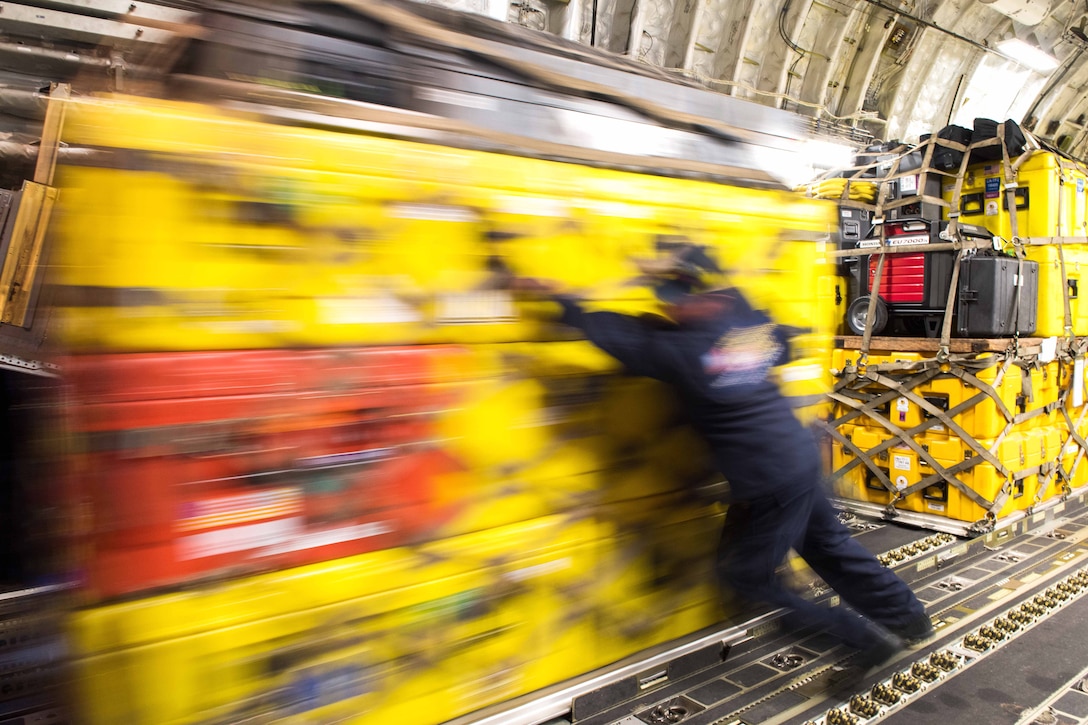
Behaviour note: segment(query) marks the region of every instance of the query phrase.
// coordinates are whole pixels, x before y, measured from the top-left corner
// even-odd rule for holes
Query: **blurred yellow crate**
[[[216,300],[206,301],[193,295],[178,294],[150,304],[135,293],[137,303],[119,307],[109,307],[81,302],[56,307],[55,329],[58,339],[66,346],[86,352],[125,350],[180,350],[185,351],[276,348],[283,346],[297,328],[297,319],[290,313],[290,301],[235,293],[229,294],[226,301]]]
[[[825,362],[826,356],[798,357],[785,365],[779,366],[773,370],[782,394],[789,399],[794,406],[795,412],[803,422],[810,423],[819,418],[826,418],[832,407],[826,396],[832,389],[832,379]]]
[[[598,511],[603,537],[600,569],[591,594],[598,610],[598,640],[596,664],[601,665],[720,621],[723,614],[715,570],[716,552],[724,516],[718,505],[681,505],[682,497],[665,495],[604,505]]]
[[[679,421],[681,414],[680,405],[675,393],[665,384],[643,378],[616,378],[609,380],[601,403],[602,433],[622,449],[637,450],[655,440],[660,431]]]
[[[443,413],[437,423],[439,435],[446,440],[445,447],[471,470],[482,472],[521,467],[536,461],[545,453],[552,437],[551,423],[544,414],[547,390],[540,380],[529,378],[518,379],[513,377],[484,379],[462,385],[456,406]]]
[[[622,371],[619,362],[592,344],[582,340],[569,341],[523,342],[494,346],[496,350],[507,356],[508,366],[504,374],[517,372],[543,378],[597,378]]]
[[[715,468],[711,450],[703,438],[691,426],[682,425],[661,431],[660,436],[646,447],[643,454],[649,465],[655,472],[655,477],[661,481],[672,482],[675,489],[680,489],[703,482],[715,476]]]
[[[444,477],[439,485],[433,502],[434,514],[427,531],[422,533],[428,540],[456,536],[488,530],[551,515],[569,513],[583,513],[601,497],[601,473],[593,471],[574,473],[551,479],[536,478],[519,471],[507,475],[472,472]]]
[[[71,626],[80,713],[91,723],[191,723],[251,715],[265,707],[284,715],[305,710],[336,711],[360,718],[396,713],[400,722],[428,725],[557,681],[584,669],[581,650],[593,635],[591,616],[569,618],[572,593],[587,588],[597,567],[599,529],[592,519],[552,517],[405,550],[394,550],[76,613]]]
[[[188,341],[177,314],[165,304],[134,316],[149,318],[124,335],[109,329],[127,325],[126,309],[110,303],[94,314],[73,310],[73,348],[170,349],[444,342],[487,342],[549,339],[560,333],[534,317],[541,307],[522,303],[501,288],[507,272],[551,278],[587,295],[591,307],[639,315],[659,308],[635,261],[658,256],[660,239],[708,244],[756,306],[768,307],[778,321],[829,335],[837,318],[832,288],[817,281],[827,264],[822,243],[807,241],[828,231],[834,206],[792,194],[739,188],[356,135],[259,123],[201,105],[118,97],[72,101],[65,140],[124,151],[126,168],[62,168],[67,204],[60,235],[59,282],[66,287],[144,290],[171,297],[188,290],[250,293],[286,318],[273,334],[257,334],[247,310],[239,310],[235,334]],[[228,304],[218,327],[230,327],[234,311]]]
[[[350,604],[352,617],[404,605],[388,594],[416,580],[418,559],[410,551],[390,550],[285,572],[258,576],[221,585],[75,612],[69,626],[74,658],[75,684],[80,714],[88,723],[151,723],[198,722],[202,711],[220,710],[270,687],[269,679],[278,679],[274,659],[286,650],[336,630]]]

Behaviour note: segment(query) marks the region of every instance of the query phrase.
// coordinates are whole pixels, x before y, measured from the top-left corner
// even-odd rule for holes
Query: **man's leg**
[[[881,643],[881,634],[863,618],[843,607],[826,607],[811,602],[786,588],[776,574],[776,569],[784,560],[790,548],[798,548],[804,540],[814,502],[824,497],[817,489],[810,489],[783,503],[770,497],[730,505],[719,551],[719,575],[741,598],[789,609],[788,623],[794,626],[813,626],[830,631],[852,647],[867,650]]]
[[[837,513],[821,490],[815,490],[808,528],[797,551],[818,575],[841,596],[844,601],[868,618],[896,633],[908,636],[918,628],[929,629],[924,606],[905,583],[890,570],[879,563],[874,556],[852,537],[848,529],[839,521]]]

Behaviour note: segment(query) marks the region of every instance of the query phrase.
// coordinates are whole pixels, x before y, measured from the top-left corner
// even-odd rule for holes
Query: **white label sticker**
[[[217,529],[183,537],[177,539],[178,559],[188,560],[282,544],[296,539],[303,532],[303,518],[293,517],[254,524]]]
[[[500,290],[446,294],[439,298],[436,313],[436,323],[443,324],[499,323],[516,321],[518,316],[510,293]]]
[[[395,530],[393,522],[377,521],[368,523],[309,533],[297,533],[288,540],[273,542],[253,555],[258,556],[268,556],[330,545],[345,542],[365,539],[390,533]]]
[[[945,512],[945,505],[941,503],[931,502],[926,502],[926,505],[929,510],[939,512]]]
[[[899,397],[896,401],[896,408],[898,412],[906,412],[909,410],[910,404],[909,400],[905,397]]]
[[[824,368],[816,364],[805,364],[807,365],[786,366],[780,372],[780,377],[785,382],[794,382],[810,380],[820,380],[823,375]]]
[[[893,455],[893,467],[897,470],[902,470],[907,471],[911,470],[911,457],[904,455]]]
[[[889,246],[908,246],[929,244],[931,240],[928,234],[918,234],[916,235],[907,235],[887,238],[885,243]],[[880,239],[871,239],[859,242],[858,247],[863,248],[880,247]]]
[[[900,190],[902,195],[909,195],[916,194],[918,189],[918,176],[905,176],[900,181]]]
[[[552,573],[563,571],[572,567],[572,561],[570,557],[564,557],[559,559],[529,566],[507,572],[503,574],[503,578],[512,581],[518,582]]]
[[[505,214],[564,218],[572,216],[569,206],[562,201],[540,197],[522,196],[503,196],[495,199],[496,209]]]
[[[369,324],[393,324],[419,322],[423,316],[411,305],[390,295],[383,297],[359,298],[320,298],[316,299],[318,320],[323,324],[338,325]]]
[[[394,204],[389,207],[390,216],[403,219],[450,222],[476,222],[479,216],[471,209],[464,207],[435,204],[405,202]]]
[[[998,201],[994,200],[988,200],[985,205],[985,216],[997,216],[999,213],[999,205]]]

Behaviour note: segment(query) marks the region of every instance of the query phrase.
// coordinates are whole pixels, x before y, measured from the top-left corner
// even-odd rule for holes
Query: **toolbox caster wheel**
[[[870,299],[869,294],[857,298],[849,305],[846,315],[846,323],[851,332],[856,335],[865,335],[866,321]],[[872,334],[879,334],[885,329],[889,318],[887,305],[878,297],[876,301],[871,328]]]

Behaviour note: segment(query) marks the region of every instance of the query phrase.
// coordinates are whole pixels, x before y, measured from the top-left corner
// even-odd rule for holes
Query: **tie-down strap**
[[[821,426],[854,457],[833,473],[832,477],[841,477],[859,465],[865,465],[897,501],[943,480],[993,516],[1003,508],[1013,482],[1041,473],[1046,476],[1047,485],[1056,472],[1047,464],[1011,472],[994,454],[1012,428],[1036,416],[1050,413],[1058,403],[1014,416],[996,389],[1015,363],[1021,366],[1022,398],[1031,400],[1030,362],[1016,359],[1010,355],[1005,357],[992,385],[983,382],[970,371],[991,368],[997,361],[996,355],[979,358],[956,357],[949,365],[941,365],[937,360],[872,365],[861,368],[847,366],[830,397],[848,410],[844,414]],[[876,464],[876,457],[895,446],[905,446],[915,453],[921,463],[933,469],[934,473],[907,487],[897,488],[883,468]],[[1005,422],[1004,429],[990,448],[986,448],[955,421],[956,417],[987,399],[991,399]],[[915,440],[915,436],[939,425],[952,432],[975,454],[946,468],[929,453],[928,448]],[[955,376],[978,392],[949,410],[941,410],[916,390],[938,376]],[[956,475],[981,463],[988,463],[1007,481],[994,501],[990,501],[959,479]],[[865,416],[890,433],[886,440],[864,452],[851,440],[839,431],[840,426]],[[905,431],[878,411],[882,406],[897,398],[906,398],[926,413],[926,419]]]

